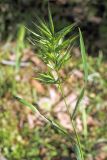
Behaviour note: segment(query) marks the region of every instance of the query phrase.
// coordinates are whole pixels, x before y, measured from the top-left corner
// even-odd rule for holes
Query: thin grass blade
[[[58,41],[62,38],[66,36],[72,29],[76,24],[75,23],[70,25],[66,27],[65,27],[61,30],[56,33],[55,36],[56,37]]]
[[[87,83],[88,75],[88,67],[87,62],[86,51],[83,38],[82,33],[79,27],[80,42],[80,46],[82,58],[84,70],[84,77],[85,83]]]
[[[50,29],[49,29],[47,24],[43,18],[39,18],[36,14],[36,18],[39,24],[46,30],[47,30],[47,33],[48,31],[51,35]]]
[[[38,112],[38,110],[31,104],[25,100],[17,96],[14,96],[15,98],[16,99],[21,103],[29,108],[34,112]]]
[[[37,29],[38,29],[40,33],[47,37],[52,38],[51,33],[50,33],[43,27],[39,25],[38,25],[34,22],[32,22]]]
[[[74,119],[79,106],[79,104],[82,99],[83,98],[85,89],[83,88],[81,91],[76,103],[74,110],[72,114],[72,119]]]
[[[38,38],[42,39],[40,38],[43,38],[38,34],[31,30],[26,27],[25,27],[28,31]]]
[[[17,35],[17,40],[16,53],[16,64],[15,62],[16,67],[16,71],[18,71],[20,67],[21,58],[22,54],[22,52],[25,46],[24,41],[25,36],[26,32],[25,27],[22,25],[21,24],[18,32]]]

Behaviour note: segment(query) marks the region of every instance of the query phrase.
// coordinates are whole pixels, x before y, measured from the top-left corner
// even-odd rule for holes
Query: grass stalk
[[[74,122],[72,118],[71,114],[69,110],[69,107],[66,101],[66,99],[64,93],[63,87],[60,81],[59,82],[59,88],[64,101],[67,111],[68,115],[69,115],[71,124],[73,128],[75,135],[78,147],[79,147],[81,158],[81,160],[84,160],[83,153],[80,140],[79,136],[76,130],[76,128],[74,124]],[[58,76],[59,78],[59,74],[57,71]]]

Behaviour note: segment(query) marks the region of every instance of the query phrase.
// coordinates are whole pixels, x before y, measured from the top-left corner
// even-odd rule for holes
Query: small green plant
[[[87,82],[88,71],[87,67],[86,54],[85,48],[81,31],[79,28],[80,46],[84,70],[84,85],[82,89],[81,88],[80,96],[78,97],[76,105],[74,110],[72,114],[70,112],[69,107],[67,104],[63,89],[63,83],[64,79],[62,79],[59,71],[64,67],[67,62],[68,64],[71,57],[71,50],[74,43],[78,35],[73,35],[68,39],[65,38],[67,34],[71,32],[74,28],[75,24],[70,25],[64,28],[57,32],[55,32],[55,30],[50,10],[48,7],[49,17],[49,24],[46,23],[45,20],[41,20],[41,19],[37,17],[38,23],[39,24],[35,23],[34,24],[36,28],[37,32],[34,32],[28,29],[31,33],[32,34],[32,38],[30,38],[30,41],[34,44],[36,44],[39,50],[38,55],[44,62],[47,66],[47,72],[45,73],[39,73],[38,77],[36,77],[36,79],[43,83],[48,84],[53,84],[57,85],[61,93],[68,113],[70,117],[72,127],[73,127],[75,136],[73,136],[65,129],[58,123],[54,120],[46,117],[39,112],[38,107],[35,106],[20,98],[16,96],[16,97],[20,102],[26,106],[28,106],[32,111],[37,112],[41,116],[51,125],[55,128],[61,133],[62,133],[70,139],[73,145],[77,159],[78,160],[83,160],[83,153],[79,137],[77,133],[76,128],[74,122],[77,110],[80,102],[82,98],[83,97]]]

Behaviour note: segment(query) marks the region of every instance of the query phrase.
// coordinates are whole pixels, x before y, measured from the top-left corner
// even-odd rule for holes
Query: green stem
[[[75,134],[78,146],[79,146],[80,152],[80,153],[82,160],[84,160],[83,153],[81,146],[80,140],[75,127],[73,120],[72,119],[72,124]]]
[[[59,87],[64,101],[67,111],[68,115],[70,116],[70,120],[74,131],[75,133],[77,143],[80,150],[81,159],[84,160],[83,154],[81,146],[80,140],[75,127],[71,114],[69,110],[69,108],[67,104],[63,90],[62,84],[61,84],[59,80]],[[59,78],[59,74],[57,71],[58,76]]]

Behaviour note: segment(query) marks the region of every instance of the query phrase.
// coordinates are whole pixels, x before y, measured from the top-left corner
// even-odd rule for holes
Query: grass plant
[[[28,106],[33,112],[37,112],[40,116],[52,126],[60,132],[58,133],[63,133],[64,135],[68,137],[73,145],[77,160],[84,160],[84,155],[82,149],[81,144],[78,133],[77,134],[75,123],[75,119],[78,108],[80,102],[83,97],[84,93],[87,83],[88,71],[86,54],[85,47],[82,34],[80,29],[79,28],[80,46],[81,52],[83,65],[84,69],[84,85],[82,88],[79,96],[74,110],[72,114],[70,112],[64,93],[63,85],[64,79],[62,79],[60,74],[60,70],[65,67],[66,64],[70,62],[71,56],[71,50],[73,46],[73,45],[78,37],[78,33],[73,35],[67,39],[66,37],[68,33],[72,33],[71,32],[75,26],[75,24],[72,24],[64,28],[57,32],[55,32],[55,30],[51,14],[50,8],[48,8],[49,18],[49,23],[46,23],[44,19],[43,20],[38,17],[37,18],[38,23],[33,23],[36,28],[36,32],[29,29],[28,29],[30,32],[32,36],[30,37],[30,41],[38,47],[38,55],[43,61],[46,64],[47,68],[47,72],[43,73],[39,73],[38,77],[35,78],[40,81],[42,83],[48,84],[52,84],[56,85],[59,89],[64,100],[67,112],[70,118],[71,124],[73,128],[75,137],[73,136],[62,126],[54,120],[47,117],[41,114],[37,107],[31,104],[25,100],[17,96],[15,96],[18,100],[20,102],[26,106]]]

